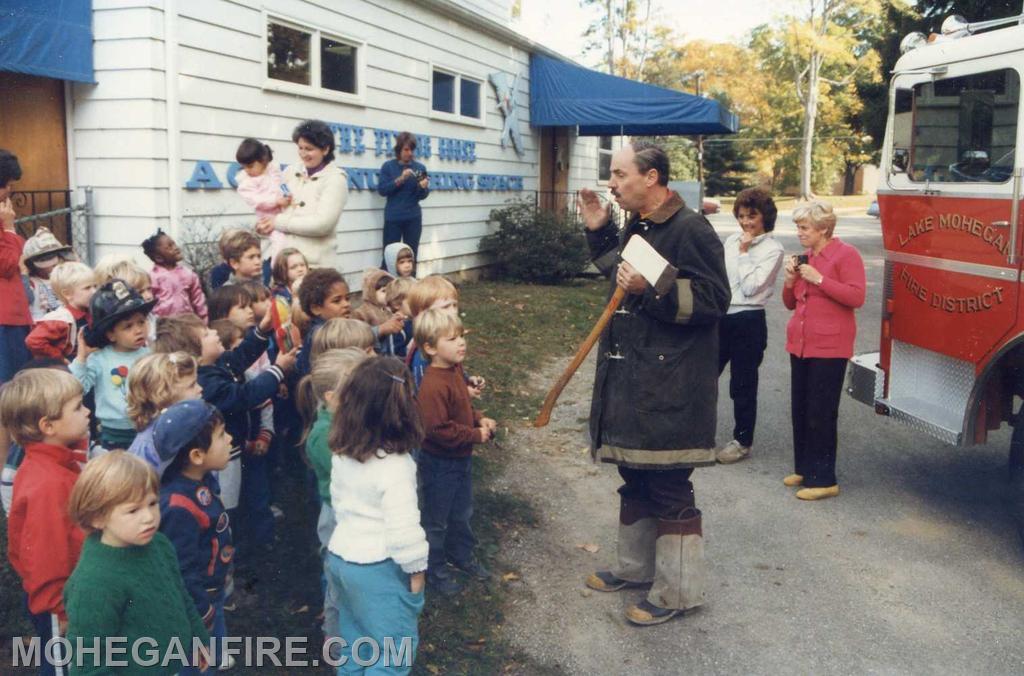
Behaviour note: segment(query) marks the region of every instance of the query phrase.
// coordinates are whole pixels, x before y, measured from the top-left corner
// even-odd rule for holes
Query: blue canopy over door
[[[575,126],[580,136],[621,135],[699,135],[735,133],[738,129],[738,118],[716,101],[595,71],[539,54],[532,54],[530,65],[530,125],[536,127],[559,126]]]
[[[92,0],[1,0],[0,5],[0,70],[58,79],[89,83],[95,82],[93,68]]]

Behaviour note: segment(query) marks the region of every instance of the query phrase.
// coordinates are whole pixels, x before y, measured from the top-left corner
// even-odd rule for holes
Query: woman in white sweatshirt
[[[383,657],[385,636],[394,642],[395,650],[408,656],[404,664],[386,665],[400,675],[410,671],[418,643],[418,619],[423,607],[424,572],[427,568],[428,546],[417,503],[416,465],[410,453],[422,442],[423,433],[413,396],[411,374],[400,360],[388,357],[370,358],[358,366],[336,396],[337,406],[328,441],[332,451],[331,498],[337,524],[328,545],[328,568],[338,594],[340,633],[345,642],[341,652],[348,665],[365,666],[374,652],[363,637],[376,641]]]
[[[276,216],[260,218],[255,229],[262,237],[276,231],[284,233],[282,248],[293,247],[299,249],[305,256],[310,267],[334,267],[336,231],[348,196],[348,181],[346,172],[334,163],[335,138],[327,124],[318,120],[307,120],[298,125],[293,132],[293,140],[296,144],[300,163],[288,166],[283,172],[287,188],[292,198],[291,203]]]
[[[725,262],[731,289],[731,303],[719,326],[719,373],[731,362],[729,392],[734,404],[734,422],[733,439],[717,450],[717,461],[725,464],[737,462],[749,456],[753,441],[757,407],[758,372],[767,344],[767,330],[765,304],[773,293],[784,255],[784,248],[772,235],[778,211],[769,193],[759,187],[741,191],[734,204],[733,211],[741,231],[728,237],[724,245]]]

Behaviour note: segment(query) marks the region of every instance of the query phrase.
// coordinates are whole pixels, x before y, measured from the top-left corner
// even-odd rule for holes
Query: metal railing
[[[71,190],[49,190],[17,191],[11,193],[11,200],[16,213],[29,213],[15,220],[15,226],[18,233],[27,239],[33,235],[39,227],[46,227],[61,241],[71,245],[80,259],[90,265],[94,263],[95,255],[95,244],[92,236],[93,190],[90,186],[82,188],[84,196],[82,202],[76,205],[72,204],[73,195]]]
[[[537,209],[559,213],[565,213],[576,222],[580,223],[580,216],[577,207],[578,191],[539,191],[534,191],[534,204]],[[597,192],[603,203],[610,203],[612,219],[621,227],[624,222],[625,215],[615,202],[609,200],[606,192]]]

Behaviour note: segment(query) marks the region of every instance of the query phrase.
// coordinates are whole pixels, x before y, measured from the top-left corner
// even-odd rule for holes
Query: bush
[[[580,274],[590,261],[583,231],[569,213],[555,213],[537,208],[531,201],[520,201],[492,211],[490,219],[498,222],[500,230],[481,239],[480,249],[494,255],[496,260],[495,269],[499,276],[526,282],[557,283],[570,279]]]

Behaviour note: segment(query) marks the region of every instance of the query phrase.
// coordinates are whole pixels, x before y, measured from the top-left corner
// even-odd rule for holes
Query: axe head
[[[641,236],[634,234],[628,241],[622,253],[622,259],[636,269],[655,290],[658,295],[664,295],[670,291],[678,275],[678,269],[673,266],[662,256]]]

